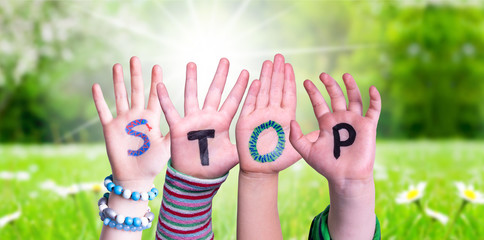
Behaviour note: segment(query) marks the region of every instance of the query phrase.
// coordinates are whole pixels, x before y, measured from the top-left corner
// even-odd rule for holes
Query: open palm
[[[289,141],[290,125],[291,120],[295,120],[296,102],[296,93],[295,78],[292,66],[285,62],[283,55],[277,54],[274,59],[274,64],[270,61],[265,61],[261,71],[260,80],[255,80],[251,85],[238,121],[236,128],[237,147],[240,159],[241,170],[248,172],[265,173],[276,173],[288,167],[301,158],[299,154],[292,146]],[[272,126],[269,127],[265,126],[261,127],[262,131],[258,136],[254,136],[255,129],[265,123]],[[251,141],[256,142],[255,149]],[[260,156],[257,160],[253,155]],[[254,137],[257,137],[257,141],[254,141]]]
[[[342,182],[350,180],[366,180],[372,178],[375,150],[376,129],[380,112],[381,105],[380,96],[375,87],[370,87],[370,107],[365,116],[362,115],[362,102],[360,92],[352,76],[346,73],[343,77],[348,95],[349,102],[347,106],[345,97],[337,82],[324,72],[320,77],[327,90],[330,97],[333,113],[329,108],[321,94],[314,84],[310,80],[305,81],[304,85],[312,103],[315,114],[319,123],[320,133],[317,141],[310,141],[304,137],[299,126],[295,121],[291,123],[291,141],[295,148],[312,167],[331,182]],[[350,134],[354,129],[354,135]],[[337,126],[345,126],[340,128]]]
[[[185,116],[181,118],[170,99],[168,93],[164,84],[158,84],[158,90],[159,100],[170,128],[172,164],[175,169],[183,173],[200,178],[216,178],[224,175],[238,163],[238,158],[236,148],[230,141],[229,132],[230,125],[246,89],[249,75],[247,71],[242,71],[235,85],[220,109],[219,107],[229,68],[229,63],[227,59],[221,59],[214,78],[208,92],[202,109],[200,110],[197,95],[197,71],[195,63],[188,63],[187,68],[184,109]]]
[[[157,174],[161,171],[168,160],[170,155],[169,148],[170,143],[168,135],[163,137],[160,128],[161,109],[157,99],[156,84],[162,82],[162,75],[161,68],[155,64],[152,71],[151,87],[147,109],[144,105],[143,81],[141,74],[141,66],[138,58],[134,57],[130,61],[131,83],[131,109],[128,102],[126,90],[124,83],[122,68],[120,64],[113,65],[113,76],[117,115],[114,119],[104,99],[100,86],[97,84],[93,84],[93,97],[103,129],[109,159],[114,177],[119,181],[146,180],[153,180]]]

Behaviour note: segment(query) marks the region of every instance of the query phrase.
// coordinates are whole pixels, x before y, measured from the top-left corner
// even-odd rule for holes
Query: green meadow
[[[457,212],[463,201],[458,194],[455,182],[459,181],[474,185],[477,190],[484,192],[484,142],[456,141],[378,141],[375,168],[376,200],[376,213],[381,223],[383,239],[484,239],[484,205],[467,204],[459,216],[455,218]],[[40,188],[43,182],[50,180],[61,186],[87,182],[101,182],[110,172],[103,143],[96,145],[0,145],[0,172],[13,172],[24,171],[31,175],[29,179],[0,179],[0,218],[21,209],[21,216],[0,229],[0,239],[98,239],[102,225],[98,215],[97,201],[104,191],[98,192],[90,190],[63,197],[50,190]],[[278,205],[284,239],[307,239],[308,232],[312,219],[328,205],[329,198],[326,180],[315,172],[302,160],[280,174],[279,181],[279,196]],[[237,178],[238,169],[235,168],[216,196],[213,207],[213,228],[217,239],[235,239],[236,226]],[[427,186],[420,201],[423,208],[427,207],[447,215],[450,219],[445,225],[424,215],[415,204],[398,204],[394,201],[398,194],[421,181],[427,182]],[[161,197],[149,203],[153,212],[158,213]],[[143,239],[154,239],[155,227],[144,232]],[[164,177],[162,173],[157,179],[155,184],[161,190]]]

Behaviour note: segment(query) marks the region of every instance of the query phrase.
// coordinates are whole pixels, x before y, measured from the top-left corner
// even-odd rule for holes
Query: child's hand
[[[305,81],[304,85],[308,93],[318,120],[320,131],[319,138],[313,142],[305,139],[296,121],[291,122],[291,142],[297,150],[314,169],[327,178],[330,192],[330,206],[327,223],[332,239],[371,239],[375,231],[375,193],[373,177],[372,173],[375,155],[376,130],[381,107],[380,95],[374,86],[370,88],[370,106],[364,118],[362,114],[362,102],[359,90],[353,78],[348,73],[343,76],[348,95],[349,102],[348,107],[343,93],[336,81],[324,73],[319,76],[326,88],[330,97],[333,112],[331,112],[320,92],[311,81]]]
[[[261,71],[260,80],[255,80],[251,85],[238,121],[236,128],[237,149],[239,154],[241,170],[245,172],[262,173],[276,173],[288,167],[301,158],[289,142],[290,122],[295,119],[296,103],[296,93],[295,78],[292,66],[285,62],[283,55],[277,54],[274,59],[274,63],[267,61],[264,62]],[[259,131],[261,135],[257,135]]]
[[[128,103],[127,94],[124,83],[123,73],[121,65],[117,64],[113,66],[113,72],[114,88],[116,103],[117,117],[113,119],[112,115],[104,99],[100,86],[97,84],[93,84],[93,97],[103,129],[107,151],[113,174],[115,178],[118,182],[145,182],[151,184],[155,177],[163,168],[169,158],[169,140],[168,136],[163,137],[160,128],[160,121],[161,109],[157,99],[156,84],[162,82],[162,72],[160,67],[156,65],[153,67],[150,93],[147,108],[145,108],[144,101],[144,89],[141,71],[140,61],[136,56],[130,59],[131,85],[131,109]]]
[[[187,64],[187,72],[185,90],[185,101],[184,105],[185,117],[181,118],[177,112],[170,99],[164,84],[158,84],[157,90],[160,102],[167,121],[170,127],[171,141],[172,166],[177,170],[183,173],[199,178],[216,178],[224,175],[239,162],[235,146],[230,142],[229,133],[230,124],[237,110],[246,89],[249,75],[247,71],[242,71],[235,85],[220,109],[219,107],[223,90],[225,85],[229,67],[229,63],[227,59],[221,59],[214,78],[207,94],[204,104],[203,109],[200,109],[197,97],[197,69],[194,63]]]
[[[320,77],[330,96],[333,112],[330,112],[329,108],[321,94],[313,83],[309,80],[305,81],[304,85],[312,103],[319,124],[320,132],[319,137],[314,143],[304,138],[300,128],[295,120],[291,125],[291,142],[297,150],[314,169],[327,178],[329,182],[338,185],[361,180],[366,181],[372,179],[372,174],[375,152],[376,129],[381,106],[380,95],[375,87],[370,88],[370,106],[366,116],[362,116],[362,102],[360,92],[354,80],[350,74],[344,74],[343,79],[347,90],[349,103],[347,108],[345,97],[337,82],[326,73],[322,73]]]

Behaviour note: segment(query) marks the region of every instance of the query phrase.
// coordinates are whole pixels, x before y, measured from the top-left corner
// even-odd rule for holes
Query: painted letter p
[[[340,156],[341,152],[341,147],[351,146],[354,142],[356,137],[356,132],[354,128],[350,125],[346,123],[339,123],[333,127],[334,145],[334,156],[337,160]],[[346,141],[341,141],[339,131],[339,130],[343,129],[347,130],[349,134],[348,139],[344,140]]]

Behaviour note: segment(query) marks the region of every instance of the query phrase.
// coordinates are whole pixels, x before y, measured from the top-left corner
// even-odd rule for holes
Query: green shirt
[[[310,229],[309,238],[307,239],[312,240],[330,240],[331,238],[328,227],[327,222],[330,207],[328,204],[328,207],[321,213],[316,216],[313,220]],[[374,235],[373,240],[381,240],[380,224],[378,220],[378,218],[376,218],[375,232]]]

